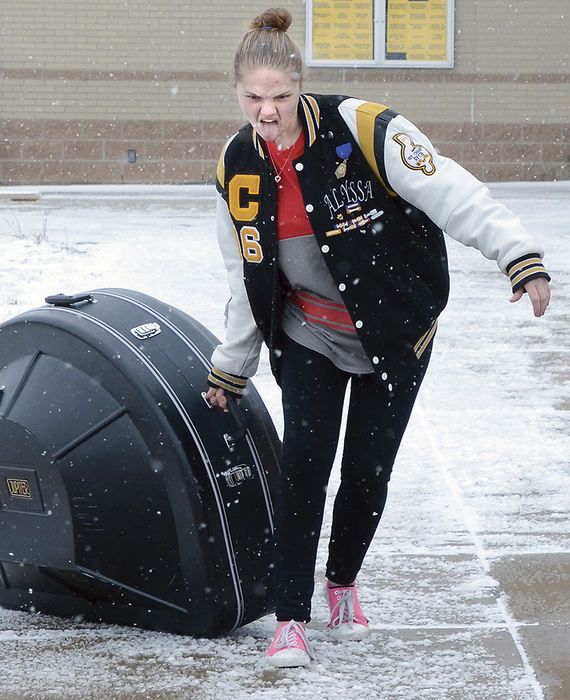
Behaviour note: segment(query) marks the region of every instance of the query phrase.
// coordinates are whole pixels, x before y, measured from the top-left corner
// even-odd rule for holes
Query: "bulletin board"
[[[306,56],[308,65],[392,67],[414,67],[437,68],[453,66],[454,0],[307,0],[307,35]]]

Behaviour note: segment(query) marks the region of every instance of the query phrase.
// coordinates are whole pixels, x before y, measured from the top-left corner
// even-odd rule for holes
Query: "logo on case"
[[[9,495],[12,497],[18,497],[22,498],[31,499],[32,497],[31,488],[29,483],[27,480],[21,479],[7,478],[6,481],[8,489]]]
[[[243,463],[221,473],[221,475],[225,477],[227,485],[232,488],[235,488],[246,480],[253,478],[253,473],[250,467],[244,464]]]
[[[142,340],[147,339],[153,337],[157,335],[161,332],[161,328],[159,324],[155,322],[151,322],[132,328],[130,331],[135,337]]]

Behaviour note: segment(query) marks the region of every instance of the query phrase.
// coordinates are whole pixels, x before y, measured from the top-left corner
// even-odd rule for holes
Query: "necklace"
[[[285,161],[279,171],[277,167],[270,150],[268,147],[268,152],[274,171],[274,179],[277,184],[282,180],[282,175],[293,153],[295,144],[294,144],[286,150],[290,151],[289,152]]]

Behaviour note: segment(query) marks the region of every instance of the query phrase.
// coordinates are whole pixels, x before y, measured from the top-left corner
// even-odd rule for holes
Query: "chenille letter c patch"
[[[404,164],[408,168],[421,171],[426,175],[431,175],[435,173],[436,169],[434,164],[432,155],[424,146],[415,144],[412,140],[410,136],[403,133],[399,133],[393,137],[393,140],[400,144],[401,148],[401,157]]]

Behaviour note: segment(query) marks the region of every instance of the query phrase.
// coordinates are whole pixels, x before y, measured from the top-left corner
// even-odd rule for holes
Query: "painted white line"
[[[464,497],[458,484],[439,449],[437,441],[427,419],[421,403],[419,401],[415,408],[415,414],[428,441],[446,483],[463,519],[466,528],[471,538],[480,566],[487,575],[490,571],[490,566],[483,540],[479,534],[476,515]],[[506,597],[499,589],[496,594],[496,604],[505,622],[505,627],[508,631],[519,654],[525,672],[537,700],[545,700],[544,692],[537,679],[535,671],[529,659],[518,631],[523,626],[518,624],[509,609]]]
[[[463,631],[486,630],[508,630],[508,626],[506,622],[502,624],[497,623],[447,624],[435,625],[431,624],[421,625],[407,625],[401,624],[373,625],[369,626],[371,630],[380,632],[385,631],[415,631],[428,632],[432,631],[436,632],[443,631]],[[527,627],[536,627],[539,623],[524,623],[518,625],[518,628]]]

